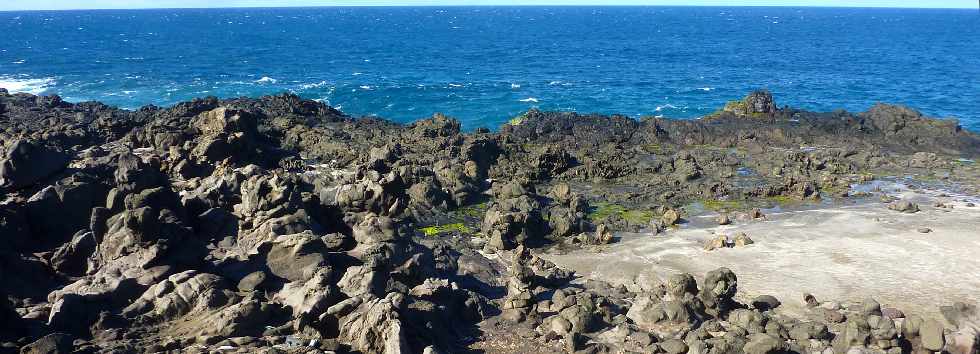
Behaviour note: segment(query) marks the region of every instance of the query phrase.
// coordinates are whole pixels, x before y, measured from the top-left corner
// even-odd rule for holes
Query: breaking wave
[[[20,92],[34,94],[41,94],[46,92],[57,83],[56,78],[30,78],[21,76],[19,77],[12,77],[0,76],[0,88],[4,88],[13,93]]]

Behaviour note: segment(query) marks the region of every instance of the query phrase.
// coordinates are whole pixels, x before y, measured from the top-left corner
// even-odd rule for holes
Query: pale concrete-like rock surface
[[[960,301],[976,303],[980,298],[980,279],[975,272],[980,266],[980,207],[968,207],[966,199],[975,203],[977,198],[968,196],[938,197],[939,192],[899,190],[894,196],[915,201],[924,209],[915,215],[888,210],[885,204],[875,202],[797,211],[767,212],[767,220],[743,222],[732,225],[708,227],[690,226],[656,236],[645,234],[624,234],[620,243],[611,245],[600,252],[581,250],[561,255],[549,254],[543,257],[584,276],[629,286],[642,287],[679,272],[689,272],[699,277],[718,267],[728,267],[738,274],[740,296],[746,300],[758,295],[771,295],[784,300],[783,311],[799,311],[803,308],[802,299],[803,293],[813,293],[818,299],[856,302],[872,296],[883,304],[938,317],[938,306]],[[743,247],[705,251],[702,244],[720,234],[734,235],[740,232],[748,234],[756,243]],[[952,205],[952,209],[931,207],[937,200]],[[920,227],[928,227],[932,233],[918,233]]]

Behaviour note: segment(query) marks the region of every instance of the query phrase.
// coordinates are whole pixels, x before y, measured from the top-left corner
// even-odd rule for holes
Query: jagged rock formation
[[[534,255],[538,247],[599,247],[615,240],[614,230],[666,231],[687,216],[678,206],[690,201],[744,201],[762,197],[813,199],[837,196],[832,191],[867,176],[866,171],[942,167],[948,179],[976,177],[973,166],[937,163],[937,159],[980,156],[980,138],[950,122],[930,119],[904,107],[878,106],[866,113],[815,113],[776,107],[771,96],[761,91],[701,121],[648,120],[533,111],[497,132],[462,133],[456,120],[440,115],[405,126],[373,118],[354,119],[318,102],[287,95],[248,99],[201,99],[164,109],[150,106],[131,112],[93,103],[68,104],[57,97],[0,93],[1,178],[0,237],[0,353],[204,352],[221,349],[249,352],[355,351],[365,353],[466,352],[496,332],[517,333],[541,352],[560,350],[575,352],[751,353],[945,350],[957,354],[977,351],[976,308],[963,304],[944,309],[946,323],[883,310],[874,301],[843,307],[815,301],[806,320],[778,315],[779,300],[762,296],[747,304],[736,302],[737,276],[727,269],[712,270],[700,283],[685,273],[634,291],[580,278]],[[738,236],[734,244],[751,244],[751,238]]]

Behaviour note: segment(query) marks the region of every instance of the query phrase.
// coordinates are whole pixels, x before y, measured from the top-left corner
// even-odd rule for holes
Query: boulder
[[[114,180],[117,185],[124,186],[126,190],[135,191],[157,187],[167,184],[167,176],[160,171],[160,167],[158,161],[145,161],[140,157],[131,153],[120,154],[117,160],[117,166],[113,176]]]
[[[742,351],[746,354],[778,354],[787,352],[789,348],[788,344],[778,337],[767,334],[759,333],[750,335],[748,341],[744,346]]]
[[[919,333],[922,343],[922,347],[933,352],[937,352],[942,350],[946,344],[945,339],[944,327],[939,321],[933,320],[925,320],[919,329]]]
[[[54,333],[45,336],[23,347],[20,352],[22,354],[68,354],[73,353],[73,339],[71,335],[60,333]]]
[[[732,324],[752,334],[762,333],[766,332],[765,328],[769,318],[757,311],[746,309],[735,309],[728,314],[728,321]]]
[[[399,308],[404,300],[403,295],[392,293],[384,298],[376,299],[361,304],[356,310],[342,318],[340,322],[340,339],[351,346],[351,349],[366,353],[393,354],[405,354],[412,353],[407,343],[407,335],[399,316]]]
[[[49,263],[53,269],[62,274],[74,276],[79,276],[85,274],[87,270],[87,260],[95,251],[97,244],[94,234],[91,232],[78,232],[69,243],[65,243],[52,254]]]
[[[247,275],[240,280],[237,285],[238,290],[242,292],[251,292],[260,289],[266,281],[267,277],[266,273],[262,271],[256,271]]]
[[[722,213],[717,216],[716,221],[719,225],[728,225],[732,223],[731,217],[726,213]]]
[[[548,225],[550,226],[553,235],[561,237],[568,236],[586,229],[586,223],[584,219],[576,213],[566,208],[560,208],[556,207],[549,210]]]
[[[259,247],[259,255],[264,255],[266,266],[272,275],[290,282],[303,282],[312,277],[321,268],[329,266],[325,256],[326,250],[321,238],[311,233],[301,233],[299,234],[280,236],[275,241]]]
[[[887,205],[888,209],[895,211],[906,213],[915,213],[920,211],[919,206],[912,202],[905,200],[896,201]]]
[[[432,181],[425,181],[414,184],[408,189],[407,194],[414,206],[425,208],[439,208],[444,209],[448,207],[449,195],[442,189]]]
[[[860,311],[859,313],[864,316],[882,316],[881,306],[877,301],[872,298],[866,298],[861,304],[859,309]]]
[[[687,344],[681,340],[675,339],[668,339],[658,344],[661,350],[662,349],[665,353],[670,354],[678,354],[687,353],[689,348]]]
[[[705,241],[704,246],[704,251],[712,251],[725,248],[728,248],[730,243],[729,239],[727,235],[719,235]]]
[[[566,183],[557,183],[552,187],[550,195],[554,198],[557,202],[565,204],[570,202],[573,196],[570,185]]]
[[[488,240],[487,246],[493,249],[504,250],[509,250],[521,245],[534,244],[543,236],[541,228],[544,222],[541,216],[537,202],[525,196],[493,203],[488,209],[485,215],[481,229]]]
[[[737,291],[737,277],[729,268],[718,268],[707,273],[699,297],[709,311],[710,314],[717,315],[723,314],[734,308],[737,305],[733,299]]]
[[[225,107],[221,107],[214,110],[200,114],[191,124],[201,135],[190,154],[201,161],[214,162],[229,159],[236,161],[241,161],[250,157],[256,144],[256,119],[250,112],[229,109]]]
[[[811,339],[823,340],[829,338],[831,334],[830,333],[827,326],[821,323],[815,322],[804,322],[794,325],[788,332],[789,337],[798,341],[807,341]]]
[[[45,146],[40,143],[26,140],[17,140],[10,147],[0,163],[0,185],[8,188],[17,189],[33,185],[66,168],[71,158],[68,154]]]
[[[403,211],[409,197],[406,193],[411,186],[407,186],[401,176],[394,171],[383,175],[375,171],[366,171],[359,179],[332,189],[326,189],[321,192],[320,199],[329,202],[348,212],[369,212],[382,216],[397,216]]]
[[[743,232],[739,232],[734,238],[732,243],[733,247],[743,247],[749,245],[754,244],[754,242],[748,235]]]
[[[861,317],[853,317],[848,319],[840,334],[835,337],[833,345],[835,352],[844,353],[852,348],[857,347],[863,348],[868,345],[871,339],[871,328],[867,321]]]
[[[704,172],[701,166],[693,155],[685,151],[679,153],[673,157],[673,169],[674,167],[673,177],[677,183],[688,183],[703,176]],[[665,222],[665,225],[672,225],[672,223]],[[679,218],[679,214],[675,214]]]
[[[768,295],[760,295],[753,299],[751,303],[752,306],[760,311],[766,311],[774,309],[780,306],[781,302],[776,298],[772,296]]]
[[[771,93],[764,90],[760,90],[751,93],[741,101],[736,101],[730,102],[725,106],[723,110],[731,113],[737,116],[762,117],[767,117],[778,111]]]
[[[895,319],[905,318],[905,314],[900,310],[895,308],[890,307],[886,307],[886,308],[881,309],[882,316],[885,317],[889,318],[894,320]]]
[[[690,299],[698,293],[698,288],[697,283],[694,277],[687,273],[679,273],[669,276],[666,285],[666,293],[671,299],[684,300]]]
[[[704,320],[705,315],[696,301],[688,301],[670,300],[662,301],[652,296],[645,295],[637,297],[633,305],[629,307],[626,316],[639,327],[660,333],[675,334],[682,331],[688,330]]]
[[[901,332],[903,337],[910,338],[914,338],[919,336],[920,330],[924,322],[923,318],[917,315],[913,314],[906,317],[901,323]]]
[[[667,209],[663,214],[661,218],[661,223],[668,226],[670,225],[674,225],[679,222],[681,218],[680,214],[677,210],[673,209]]]
[[[127,317],[145,316],[158,320],[169,320],[181,317],[187,314],[203,312],[223,306],[230,300],[223,290],[227,289],[227,283],[220,276],[191,270],[172,275],[162,282],[152,286],[138,299],[124,309],[123,314]]]
[[[962,328],[974,326],[980,326],[980,313],[976,305],[964,303],[965,302],[955,302],[953,305],[940,307],[940,311],[944,324],[948,328]]]
[[[947,344],[947,350],[952,354],[975,354],[980,352],[980,330],[974,327],[964,327],[955,332],[951,336],[951,342]]]
[[[307,314],[310,318],[317,318],[322,312],[327,311],[330,306],[337,302],[339,295],[339,291],[332,281],[332,269],[327,267],[317,269],[306,281],[295,281],[285,284],[283,287],[272,299],[291,309],[294,318],[298,318]]]
[[[815,298],[815,296],[809,293],[804,293],[803,296],[803,305],[804,305],[808,308],[815,308],[819,306],[820,305],[819,301]]]
[[[396,227],[397,226],[394,220],[388,217],[369,214],[364,217],[362,221],[353,227],[353,237],[359,244],[370,245],[377,245],[396,241],[400,236]]]
[[[605,224],[600,224],[596,227],[596,231],[593,233],[584,233],[579,235],[576,239],[579,242],[586,245],[605,245],[611,243],[613,239],[613,234]]]

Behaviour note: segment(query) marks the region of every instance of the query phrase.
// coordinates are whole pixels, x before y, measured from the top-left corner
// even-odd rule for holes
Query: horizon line
[[[451,4],[439,5],[431,4],[395,5],[359,4],[345,5],[279,6],[251,6],[247,5],[239,6],[205,7],[145,7],[133,8],[117,7],[95,8],[76,8],[60,9],[56,8],[44,9],[16,9],[8,10],[0,9],[0,12],[29,12],[52,11],[95,11],[118,10],[200,10],[213,9],[217,10],[226,9],[283,9],[324,8],[453,8],[480,7],[662,7],[729,8],[813,8],[836,9],[898,9],[921,10],[974,10],[974,7],[913,7],[891,6],[825,6],[803,5],[705,5],[689,4],[685,5],[601,4],[562,4],[543,4],[539,5],[527,4],[481,4],[473,5]]]

